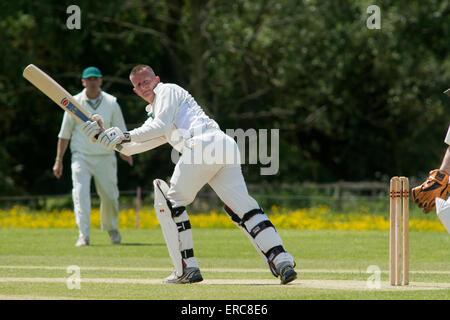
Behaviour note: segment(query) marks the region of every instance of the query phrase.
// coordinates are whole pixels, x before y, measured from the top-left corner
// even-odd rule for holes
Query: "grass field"
[[[97,229],[91,230],[91,247],[75,248],[77,233],[76,229],[9,229],[0,231],[0,299],[120,299],[185,300],[248,300],[359,299],[450,299],[450,236],[444,232],[410,232],[411,251],[411,284],[407,287],[389,287],[388,282],[388,231],[306,230],[279,230],[286,247],[295,257],[299,278],[287,286],[279,286],[279,280],[274,278],[245,235],[238,229],[193,228],[194,249],[205,280],[201,283],[189,285],[162,285],[161,280],[171,272],[171,265],[160,229],[144,230],[122,229],[123,245],[110,245],[107,233]],[[73,265],[80,267],[80,289],[69,289],[68,282],[74,274],[67,272],[67,268]],[[368,287],[368,280],[373,279],[374,273],[366,273],[369,266],[381,269],[381,288]]]

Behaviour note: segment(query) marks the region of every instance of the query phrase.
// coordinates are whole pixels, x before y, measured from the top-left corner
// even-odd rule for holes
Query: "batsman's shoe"
[[[277,272],[280,276],[280,283],[282,284],[286,284],[293,281],[293,280],[297,279],[297,274],[295,270],[294,269],[295,265],[290,262],[283,262],[278,266],[277,267]]]
[[[199,268],[192,267],[188,267],[183,269],[183,275],[179,277],[177,276],[175,270],[168,278],[164,279],[163,283],[168,284],[183,284],[194,283],[203,281],[203,278],[200,272]]]
[[[89,237],[86,237],[80,236],[78,240],[75,245],[75,246],[80,247],[84,246],[88,246],[90,245],[89,241]]]
[[[108,231],[109,236],[112,244],[120,244],[121,242],[121,236],[118,230],[111,230],[113,231]]]

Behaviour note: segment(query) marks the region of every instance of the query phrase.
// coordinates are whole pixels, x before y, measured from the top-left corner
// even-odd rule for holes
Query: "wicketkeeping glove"
[[[126,138],[120,128],[116,127],[113,127],[106,130],[99,135],[98,140],[97,140],[104,149],[108,150],[112,150]]]
[[[445,200],[446,197],[449,192],[449,175],[445,172],[441,170],[436,170],[431,171],[426,181],[420,185],[412,189],[411,196],[412,194],[412,198],[419,207],[424,209],[423,212],[427,213],[434,209],[435,209],[435,197],[441,198]]]

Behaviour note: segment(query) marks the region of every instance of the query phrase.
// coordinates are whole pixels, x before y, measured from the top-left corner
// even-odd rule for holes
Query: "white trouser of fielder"
[[[217,163],[211,163],[210,158],[198,163],[194,161],[199,147],[203,150],[211,150],[212,145],[204,142],[211,141],[224,148],[221,152],[215,151],[220,159],[225,152],[228,159],[240,159],[239,149],[235,141],[220,130],[213,130],[198,137],[192,138],[191,148],[184,151],[175,168],[170,183],[170,187],[167,193],[167,198],[171,201],[173,208],[183,207],[191,203],[200,189],[208,183],[227,207],[227,212],[236,224],[244,230],[255,247],[269,265],[272,272],[276,275],[275,266],[282,262],[287,261],[294,263],[293,257],[284,250],[281,238],[267,216],[261,209],[256,201],[249,195],[241,169],[240,163],[217,160]],[[189,261],[185,261],[189,267]],[[193,261],[194,267],[197,263]]]
[[[94,177],[95,187],[101,201],[100,208],[101,228],[107,231],[118,230],[118,203],[119,193],[117,185],[117,160],[115,155],[97,156],[88,156],[78,153],[73,153],[71,166],[72,172],[72,180],[73,186],[72,193],[74,205],[75,218],[79,231],[79,235],[83,237],[89,237],[90,233],[90,224],[91,202],[90,192],[91,178]]]

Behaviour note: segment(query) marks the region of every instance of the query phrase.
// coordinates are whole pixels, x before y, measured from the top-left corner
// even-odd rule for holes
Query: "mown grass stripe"
[[[157,268],[135,267],[115,267],[93,266],[79,266],[81,270],[100,271],[130,271],[159,272],[172,271],[172,268]],[[334,270],[320,269],[295,269],[300,273],[332,273],[343,274],[347,273],[356,274],[366,274],[367,270],[351,269],[338,269]],[[238,273],[256,273],[267,272],[267,269],[243,269],[213,268],[201,268],[201,271],[208,272]],[[13,269],[58,270],[67,270],[68,266],[40,266],[0,265],[0,269]],[[450,271],[434,270],[413,270],[409,273],[418,274],[450,274]],[[388,270],[381,270],[382,273],[388,273]]]
[[[296,280],[283,287],[296,287],[322,289],[347,290],[388,290],[393,291],[416,290],[450,290],[450,283],[434,283],[412,282],[407,286],[401,286],[393,287],[386,281],[380,282],[380,288],[376,289],[368,287],[367,281],[349,280]],[[212,279],[210,280],[205,280],[199,283],[193,284],[194,286],[203,285],[251,285],[282,286],[277,279]],[[84,283],[128,284],[164,285],[161,279],[131,279],[109,278],[80,278],[80,285]],[[9,282],[53,283],[65,283],[71,280],[66,278],[19,278],[7,277],[5,278],[0,278],[0,283]]]

